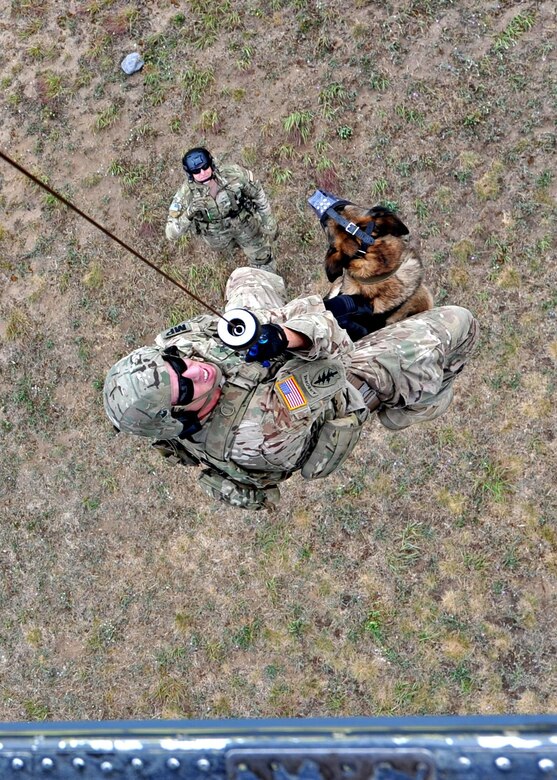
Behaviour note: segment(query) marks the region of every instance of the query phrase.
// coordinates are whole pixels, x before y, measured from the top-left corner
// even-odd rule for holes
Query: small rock
[[[129,54],[125,57],[121,63],[121,68],[128,76],[140,70],[144,66],[144,61],[138,52],[134,52]]]

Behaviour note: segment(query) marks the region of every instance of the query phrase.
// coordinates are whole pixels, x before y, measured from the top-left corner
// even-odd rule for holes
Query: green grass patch
[[[294,111],[283,119],[282,125],[284,130],[297,146],[305,144],[309,139],[312,130],[314,119],[313,113],[308,110],[303,111]]]
[[[481,473],[476,477],[474,485],[476,491],[482,497],[491,499],[497,503],[502,503],[509,494],[513,492],[514,487],[510,479],[509,471],[501,464],[487,459],[482,461],[480,465]]]
[[[205,69],[199,68],[195,65],[191,65],[180,75],[180,81],[185,99],[194,107],[199,106],[202,100],[209,92],[215,80],[215,76],[213,70],[209,68]]]
[[[520,13],[513,17],[513,18],[502,32],[496,36],[493,45],[494,50],[500,53],[507,50],[516,44],[523,34],[529,31],[534,25],[536,17],[535,13]]]

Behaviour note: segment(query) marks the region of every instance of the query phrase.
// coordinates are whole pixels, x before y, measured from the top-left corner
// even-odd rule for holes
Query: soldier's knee
[[[466,308],[454,305],[436,308],[417,316],[423,321],[428,323],[441,338],[447,350],[450,351],[466,344],[466,350],[471,351],[475,345],[479,336],[479,324],[470,311]]]
[[[227,308],[238,306],[252,308],[275,308],[284,305],[286,298],[286,293],[283,279],[279,275],[266,270],[250,267],[241,267],[234,270],[229,278],[226,289]]]
[[[468,331],[473,328],[477,329],[478,325],[477,321],[468,309],[457,305],[443,306],[431,311],[438,312],[441,320],[450,327],[451,325],[455,330],[464,331]]]
[[[242,285],[249,282],[250,283],[253,276],[254,269],[248,266],[242,266],[233,270],[228,280],[227,289],[236,287],[238,285]]]
[[[475,348],[479,337],[479,323],[468,309],[458,306],[443,307],[447,309],[444,321],[452,337],[452,346],[467,355]]]
[[[243,245],[242,248],[245,254],[249,259],[251,264],[257,263],[262,264],[268,261],[272,255],[272,251],[269,244],[262,245]]]

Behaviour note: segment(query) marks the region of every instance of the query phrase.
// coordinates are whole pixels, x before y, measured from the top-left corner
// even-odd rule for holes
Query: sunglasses
[[[192,402],[194,398],[194,384],[192,380],[181,375],[189,368],[181,358],[173,355],[165,354],[163,358],[173,369],[178,377],[179,389],[179,394],[175,406],[186,406]]]
[[[206,164],[191,170],[190,172],[192,175],[196,175],[200,173],[201,171],[209,169],[211,167],[209,163]]]

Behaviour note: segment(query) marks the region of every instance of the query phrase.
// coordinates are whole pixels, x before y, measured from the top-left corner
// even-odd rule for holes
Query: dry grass
[[[205,141],[217,154],[247,163],[265,183],[281,225],[277,257],[291,294],[325,290],[323,237],[305,202],[317,184],[363,204],[394,204],[420,244],[436,301],[468,305],[482,322],[482,342],[473,362],[458,380],[455,403],[441,420],[394,435],[370,423],[355,456],[327,482],[311,484],[296,476],[282,488],[283,502],[275,516],[229,509],[204,500],[191,471],[170,467],[142,442],[114,435],[102,412],[103,375],[114,361],[170,324],[198,312],[197,306],[73,215],[41,196],[4,165],[0,171],[0,485],[1,517],[0,719],[350,715],[554,711],[557,707],[554,622],[557,569],[557,512],[554,402],[557,354],[554,258],[557,77],[553,69],[553,4],[538,2],[535,13],[437,0],[380,4],[236,3],[217,8],[192,2],[192,24],[171,4],[89,3],[75,18],[53,0],[42,0],[40,24],[23,1],[11,3],[10,25],[1,31],[0,80],[3,87],[2,146],[210,302],[219,306],[227,276],[240,258],[218,258],[193,240],[171,245],[163,238],[166,209],[182,178],[180,159],[186,147]],[[139,40],[146,60],[145,70],[127,79],[117,65]],[[374,40],[373,53],[365,53],[360,36]]]

